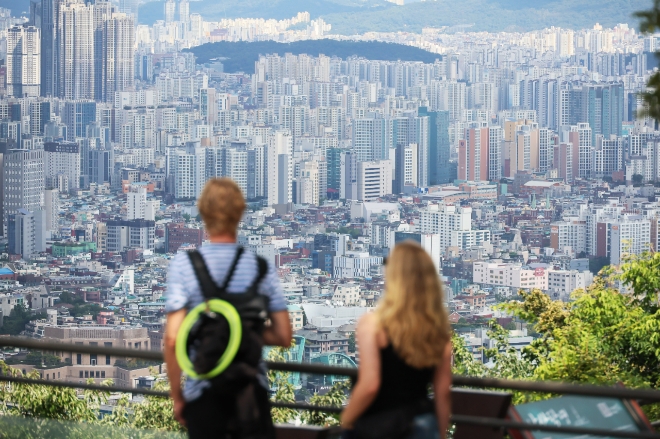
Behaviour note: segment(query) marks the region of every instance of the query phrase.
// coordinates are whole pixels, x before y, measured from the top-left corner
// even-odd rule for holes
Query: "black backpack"
[[[240,259],[244,252],[243,247],[238,247],[236,254],[222,285],[216,285],[201,254],[197,251],[190,251],[188,255],[196,275],[203,296],[206,302],[212,299],[221,299],[233,305],[240,316],[242,331],[242,335],[239,348],[231,364],[220,374],[209,379],[212,388],[204,390],[222,398],[233,398],[236,402],[234,430],[243,438],[263,438],[272,437],[273,431],[267,390],[259,383],[260,367],[263,345],[263,332],[268,310],[268,297],[258,294],[259,285],[269,270],[265,259],[257,256],[258,273],[250,286],[243,293],[228,293],[227,290]],[[224,316],[210,312],[201,313],[198,320],[191,329],[187,341],[187,350],[196,374],[206,374],[213,370],[228,346],[230,329],[228,321]]]

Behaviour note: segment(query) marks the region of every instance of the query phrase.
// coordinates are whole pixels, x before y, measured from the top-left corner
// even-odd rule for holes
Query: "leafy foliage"
[[[81,317],[85,315],[92,315],[95,319],[99,312],[104,310],[101,306],[93,303],[89,303],[69,292],[62,292],[59,297],[59,303],[74,305],[69,310],[70,315],[74,317]]]
[[[316,394],[310,398],[309,404],[326,407],[342,407],[346,401],[346,392],[349,388],[349,381],[341,381],[334,384],[330,390],[325,395]],[[301,418],[303,422],[310,425],[327,426],[335,426],[340,425],[339,414],[333,413],[328,413],[316,411],[303,411]]]
[[[349,335],[348,344],[348,350],[350,353],[354,353],[356,350],[356,337],[355,332],[354,332]]]
[[[273,407],[271,411],[273,423],[293,423],[300,422],[311,425],[326,426],[332,426],[339,425],[339,414],[314,411],[299,411],[294,409]],[[271,371],[267,374],[272,393],[271,402],[293,403],[296,401],[294,387],[290,380],[291,376],[290,372]],[[336,383],[323,395],[317,393],[310,398],[309,404],[327,407],[342,407],[347,399],[346,392],[349,387],[349,380]],[[274,348],[269,351],[268,361],[285,361],[286,357],[283,348]]]
[[[25,326],[30,320],[42,318],[46,317],[43,313],[36,316],[32,316],[28,307],[21,305],[16,305],[12,310],[9,316],[3,319],[3,325],[0,329],[0,334],[19,335],[25,328]]]
[[[647,85],[647,90],[641,93],[640,95],[645,105],[643,109],[639,112],[639,117],[648,117],[656,120],[660,120],[660,70],[649,77]],[[648,10],[636,12],[634,16],[640,19],[640,32],[652,34],[660,30],[660,0],[653,0],[653,6]],[[638,185],[641,181],[635,181],[636,174],[632,178]],[[656,52],[656,58],[660,59],[660,55]]]
[[[99,406],[107,401],[107,393],[92,391],[85,391],[82,398],[78,397],[77,390],[72,388],[56,387],[19,383],[0,383],[0,406],[2,412],[11,415],[39,417],[61,420],[74,420],[80,422],[96,422]],[[17,377],[23,376],[22,372],[9,366],[0,360],[0,369],[2,374]],[[25,376],[29,378],[36,379],[40,378],[38,371],[32,371]]]

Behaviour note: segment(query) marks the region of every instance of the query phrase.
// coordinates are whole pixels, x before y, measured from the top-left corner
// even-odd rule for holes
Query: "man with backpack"
[[[210,243],[193,252],[179,252],[169,265],[166,308],[167,316],[164,353],[174,406],[174,417],[188,428],[189,438],[256,439],[270,439],[275,436],[268,401],[268,385],[261,360],[262,345],[289,347],[292,339],[292,332],[285,300],[275,270],[271,264],[238,246],[236,242],[238,225],[245,209],[245,201],[239,187],[230,179],[211,179],[204,188],[198,201],[198,208],[206,227]],[[181,387],[182,368],[187,377],[184,388]]]

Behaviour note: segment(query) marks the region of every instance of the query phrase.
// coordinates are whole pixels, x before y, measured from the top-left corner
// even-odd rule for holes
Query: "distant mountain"
[[[24,16],[29,18],[30,4],[30,0],[0,0],[0,7],[10,9],[13,16],[18,17]]]
[[[325,14],[324,19],[333,26],[333,32],[347,35],[372,31],[404,31],[421,32],[423,27],[434,27],[464,25],[473,25],[468,30],[475,31],[526,31],[545,28],[552,26],[577,29],[582,28],[591,28],[597,22],[606,27],[612,27],[619,23],[627,23],[632,27],[637,27],[638,21],[631,16],[634,12],[650,8],[652,4],[651,0],[537,0],[533,1],[513,0],[439,0],[414,3],[403,6],[395,6],[384,10],[364,12],[358,16],[342,13]]]
[[[498,31],[509,30],[526,31],[554,26],[578,29],[591,27],[597,22],[608,28],[622,22],[637,28],[638,22],[632,16],[633,12],[650,8],[653,0],[455,0],[419,1],[400,6],[381,0],[201,0],[189,2],[191,11],[200,13],[207,20],[218,20],[223,18],[252,17],[283,19],[293,17],[299,12],[308,11],[313,18],[321,17],[332,25],[332,32],[345,35],[375,31],[405,31],[420,32],[423,27],[471,25],[470,30]],[[164,19],[164,4],[162,0],[144,3],[140,6],[139,21],[145,24]],[[30,0],[0,0],[0,7],[10,8],[15,16],[28,15]]]
[[[308,11],[313,18],[325,15],[346,13],[348,14],[363,13],[368,11],[389,8],[391,4],[383,0],[251,0],[203,0],[190,2],[190,11],[202,14],[205,20],[219,20],[225,18],[237,18],[242,17],[284,19],[294,17],[297,13]],[[152,1],[141,5],[139,12],[139,21],[146,24],[150,24],[157,20],[164,20],[164,1]]]
[[[198,63],[205,63],[215,58],[227,58],[222,61],[225,72],[243,72],[252,73],[254,69],[254,64],[258,59],[260,54],[276,53],[280,55],[291,53],[295,55],[306,54],[313,56],[323,55],[345,58],[355,55],[376,60],[389,60],[420,61],[428,63],[432,63],[441,56],[418,48],[404,45],[379,42],[361,42],[326,40],[307,40],[288,44],[279,43],[270,41],[262,42],[223,42],[206,44],[189,49],[196,55]]]
[[[650,8],[652,0],[445,0],[413,2],[400,7],[382,0],[202,0],[190,2],[191,12],[199,12],[207,20],[242,17],[256,17],[282,19],[292,17],[299,12],[308,11],[313,18],[321,17],[332,25],[334,33],[349,35],[371,31],[407,31],[420,32],[423,27],[434,27],[464,25],[474,25],[469,29],[476,31],[531,30],[554,26],[570,28],[589,28],[598,22],[608,27],[621,23],[628,23],[635,28],[638,22],[632,16],[633,12]],[[164,16],[162,1],[143,4],[140,9],[140,23],[150,23]]]

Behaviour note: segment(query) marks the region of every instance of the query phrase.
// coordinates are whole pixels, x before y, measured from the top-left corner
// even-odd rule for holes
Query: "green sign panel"
[[[540,425],[565,426],[635,432],[649,431],[645,424],[643,416],[630,402],[612,398],[571,396],[557,398],[515,406],[510,413],[511,417],[520,422]],[[604,438],[601,436],[597,436],[536,431],[522,431],[512,435],[517,438],[534,439],[573,439]]]

